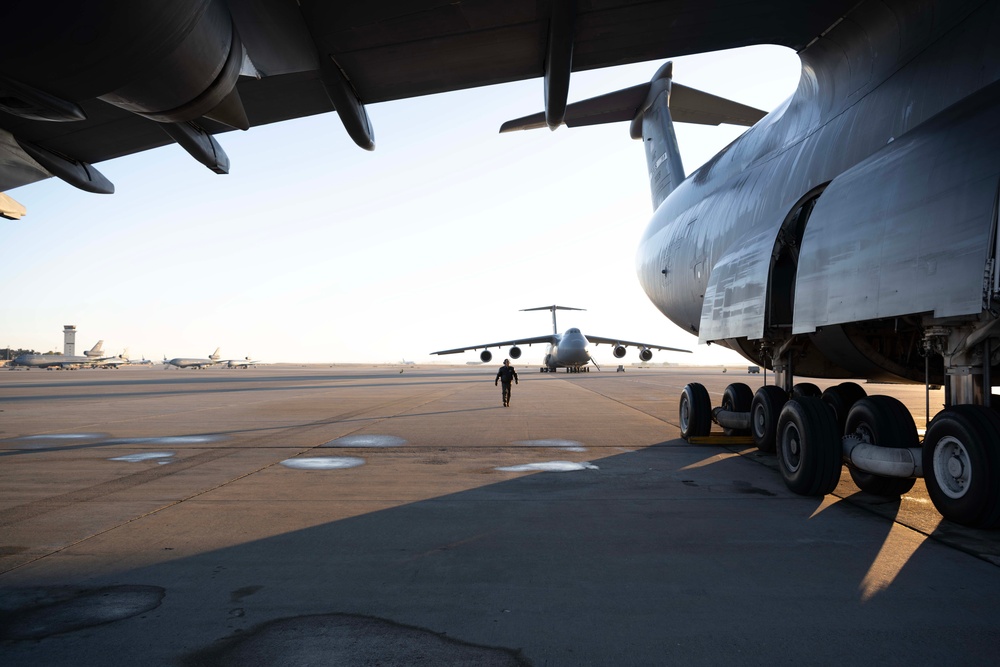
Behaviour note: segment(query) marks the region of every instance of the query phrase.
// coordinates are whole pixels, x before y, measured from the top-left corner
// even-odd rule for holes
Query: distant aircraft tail
[[[103,355],[103,340],[99,340],[94,347],[84,353],[88,357],[98,357]]]
[[[644,140],[654,210],[685,177],[673,125],[673,121],[714,125],[724,123],[751,126],[767,114],[763,111],[672,82],[672,62],[666,62],[656,73],[650,82],[568,105],[566,110],[565,125],[572,127],[626,121],[631,121],[630,134],[632,138]],[[547,127],[543,112],[503,123],[500,132]]]
[[[215,352],[211,355],[208,357],[212,360],[215,361],[220,359],[220,348],[216,348]]]
[[[539,307],[525,309],[521,309],[522,312],[532,311],[547,310],[552,313],[553,329],[553,334],[557,334],[559,333],[556,320],[556,310],[573,310],[582,311],[586,309],[553,305],[549,306]]]

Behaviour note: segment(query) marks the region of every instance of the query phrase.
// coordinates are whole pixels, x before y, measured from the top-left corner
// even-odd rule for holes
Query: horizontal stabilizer
[[[671,89],[669,109],[674,122],[680,122],[709,125],[729,124],[751,126],[766,115],[764,111],[673,82]],[[564,124],[569,127],[575,127],[633,120],[646,102],[651,83],[645,83],[568,105]],[[518,130],[538,129],[547,126],[544,113],[538,113],[505,122],[500,129],[501,133]]]
[[[587,309],[578,308],[553,305],[548,306],[538,307],[525,309],[521,309],[522,312],[531,311],[537,311],[544,310],[548,311],[561,310],[571,310],[582,311]]]
[[[564,124],[569,127],[574,127],[624,121],[631,121],[646,98],[649,87],[648,82],[639,85],[568,105],[565,116]],[[539,129],[547,126],[544,112],[505,122],[501,127],[500,133],[518,130]]]
[[[674,83],[672,87],[669,107],[673,121],[697,124],[712,125],[726,124],[746,126],[752,126],[766,115],[764,111],[698,90]]]

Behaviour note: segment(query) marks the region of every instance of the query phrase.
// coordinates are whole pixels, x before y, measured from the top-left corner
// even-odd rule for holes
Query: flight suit
[[[516,372],[512,366],[508,365],[504,365],[499,368],[495,381],[495,385],[500,382],[502,390],[502,400],[504,408],[509,406],[511,392],[511,382],[517,383],[518,381]]]

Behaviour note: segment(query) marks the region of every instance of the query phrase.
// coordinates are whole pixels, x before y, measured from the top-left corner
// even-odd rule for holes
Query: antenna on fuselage
[[[556,310],[567,310],[584,311],[584,309],[554,305],[549,306],[539,307],[525,309],[521,309],[521,312],[532,311],[547,310],[552,313],[553,329],[553,334],[559,334],[556,322]]]

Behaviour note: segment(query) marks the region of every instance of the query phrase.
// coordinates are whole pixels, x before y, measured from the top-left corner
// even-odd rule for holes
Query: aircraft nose
[[[568,341],[564,341],[559,347],[561,353],[564,352],[574,363],[582,363],[588,360],[590,356],[587,345],[587,341],[582,339],[573,339]]]

